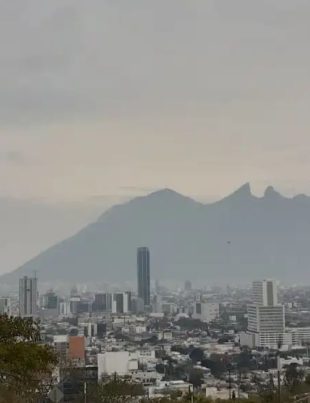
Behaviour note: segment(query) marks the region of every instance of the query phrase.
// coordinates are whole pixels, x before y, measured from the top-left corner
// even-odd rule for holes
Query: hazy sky
[[[251,181],[257,194],[266,186],[271,183],[286,194],[301,192],[310,193],[309,171],[310,167],[310,54],[309,49],[310,27],[310,0],[302,0],[8,0],[0,0],[0,196],[57,200],[90,200],[94,198],[140,193],[149,189],[169,187],[193,196],[214,198],[225,195],[244,182]]]

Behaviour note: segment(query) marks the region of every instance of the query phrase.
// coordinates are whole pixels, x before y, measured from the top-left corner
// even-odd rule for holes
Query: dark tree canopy
[[[145,392],[142,385],[130,382],[129,380],[117,378],[116,375],[113,380],[103,381],[99,383],[92,398],[92,403],[116,403],[129,402],[133,401],[133,397],[144,396]]]
[[[203,350],[199,348],[193,348],[190,353],[189,355],[191,360],[195,363],[200,362],[205,358]]]
[[[304,376],[304,371],[298,368],[299,367],[295,364],[290,364],[287,368],[285,372],[284,382],[290,392],[294,392],[295,389],[302,383]]]
[[[47,346],[40,344],[40,329],[38,324],[30,319],[23,319],[19,317],[10,318],[6,316],[0,316],[0,385],[1,395],[11,394],[30,402],[37,392],[41,390],[44,384],[47,383],[51,376],[53,368],[56,363],[56,357],[53,350]]]

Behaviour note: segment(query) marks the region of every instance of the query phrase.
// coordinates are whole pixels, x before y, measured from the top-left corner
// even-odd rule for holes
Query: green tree
[[[295,391],[296,391],[297,387],[301,385],[304,377],[304,371],[298,368],[296,364],[290,364],[287,368],[285,374],[284,381],[285,385],[291,393]]]
[[[142,396],[145,394],[143,386],[140,384],[133,383],[126,379],[122,379],[115,376],[113,380],[103,381],[99,383],[96,389],[95,395],[92,400],[92,402],[101,403],[114,403],[131,402],[134,397]]]
[[[203,383],[203,372],[202,370],[193,368],[189,373],[189,381],[194,387],[195,388],[200,388]]]
[[[190,331],[194,330],[198,330],[205,331],[209,333],[209,331],[207,323],[203,322],[198,319],[184,318],[180,318],[175,324],[181,328],[181,329]]]
[[[225,374],[227,370],[226,365],[224,361],[223,356],[215,354],[212,354],[209,358],[205,359],[202,361],[202,365],[210,369],[213,376],[218,378]]]
[[[0,316],[0,384],[1,396],[8,396],[5,402],[9,402],[12,396],[12,401],[18,401],[29,402],[36,401],[38,395],[43,394],[46,387],[50,384],[52,372],[57,361],[55,353],[50,347],[40,344],[40,331],[39,324],[31,319],[16,318],[5,316]]]
[[[189,355],[190,359],[194,362],[193,363],[201,362],[205,357],[204,358],[204,353],[202,349],[198,348],[193,348]]]

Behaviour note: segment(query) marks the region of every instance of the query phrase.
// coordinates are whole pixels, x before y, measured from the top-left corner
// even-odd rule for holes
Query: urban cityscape
[[[310,112],[310,0],[0,0],[0,399],[0,403],[231,403],[310,403]]]
[[[229,287],[193,288],[191,279],[187,280],[180,290],[170,290],[163,284],[152,281],[152,251],[147,247],[138,247],[137,252],[137,285],[135,290],[126,290],[94,292],[73,286],[68,295],[59,295],[52,290],[41,295],[39,278],[25,276],[19,280],[19,294],[0,298],[0,315],[16,316],[40,321],[41,342],[51,346],[57,355],[57,361],[47,395],[52,401],[94,401],[90,392],[101,382],[111,382],[116,376],[142,388],[131,401],[150,399],[195,398],[204,396],[210,399],[249,399],[257,395],[272,396],[283,395],[289,386],[301,396],[309,390],[310,366],[309,348],[310,342],[310,287],[282,287],[276,279],[255,280],[251,286],[240,289]]]

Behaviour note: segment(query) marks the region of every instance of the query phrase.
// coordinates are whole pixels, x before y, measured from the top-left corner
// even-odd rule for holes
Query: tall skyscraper
[[[138,297],[143,300],[145,306],[150,306],[150,253],[148,247],[140,247],[137,251],[137,269],[138,291]]]
[[[38,296],[37,285],[37,277],[29,278],[26,276],[19,280],[19,308],[20,316],[25,317],[33,317],[37,316],[38,312],[37,301]]]
[[[247,335],[251,337],[251,342],[252,346],[276,348],[278,344],[286,344],[285,321],[285,306],[278,303],[277,285],[275,281],[271,280],[253,281],[252,291],[253,297],[253,304],[248,305],[248,331]]]

